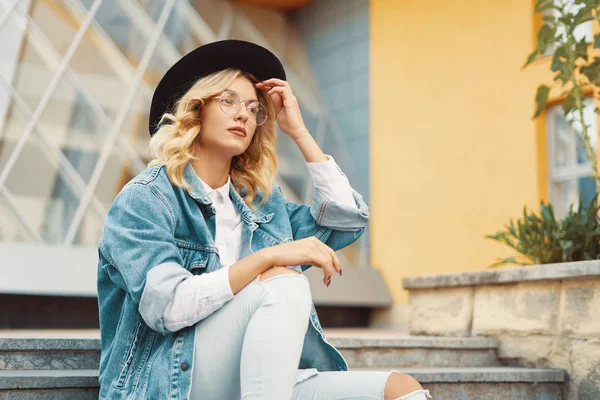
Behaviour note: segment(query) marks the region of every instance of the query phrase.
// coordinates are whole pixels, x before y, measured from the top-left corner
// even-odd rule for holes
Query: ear
[[[201,112],[201,109],[202,111],[204,105],[204,101],[201,99],[193,99],[188,102],[188,108],[187,106],[188,111],[196,111]]]

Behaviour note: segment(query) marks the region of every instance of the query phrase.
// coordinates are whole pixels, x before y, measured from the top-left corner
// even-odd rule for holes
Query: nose
[[[245,104],[240,104],[240,108],[236,115],[235,116],[235,120],[241,120],[245,122],[247,121],[249,117],[249,113],[244,105]]]

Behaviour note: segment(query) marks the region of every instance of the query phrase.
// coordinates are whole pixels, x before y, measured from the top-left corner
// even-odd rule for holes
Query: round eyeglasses
[[[220,107],[223,112],[228,115],[236,115],[240,110],[241,103],[243,103],[236,92],[227,90],[223,92],[220,96],[215,97],[219,102]],[[263,124],[267,118],[267,112],[265,106],[261,103],[257,101],[253,101],[245,106],[248,112],[252,121],[258,126]]]

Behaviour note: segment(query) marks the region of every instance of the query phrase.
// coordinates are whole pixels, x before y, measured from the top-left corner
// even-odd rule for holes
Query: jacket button
[[[187,371],[189,367],[189,364],[187,362],[183,362],[181,365],[181,368],[183,371]]]

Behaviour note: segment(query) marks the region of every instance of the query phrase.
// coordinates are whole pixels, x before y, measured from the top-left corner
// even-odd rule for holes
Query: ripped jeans
[[[238,400],[262,399],[327,400],[337,399],[368,400],[382,400],[387,379],[393,371],[324,371],[297,382],[296,377],[305,334],[309,321],[312,302],[309,281],[303,274],[279,274],[259,282],[259,276],[237,293],[234,298],[208,317],[197,323],[194,357],[194,365],[201,367],[192,368],[191,400],[208,399]],[[398,398],[404,400],[427,400],[426,395],[430,398],[428,390],[418,390]]]

